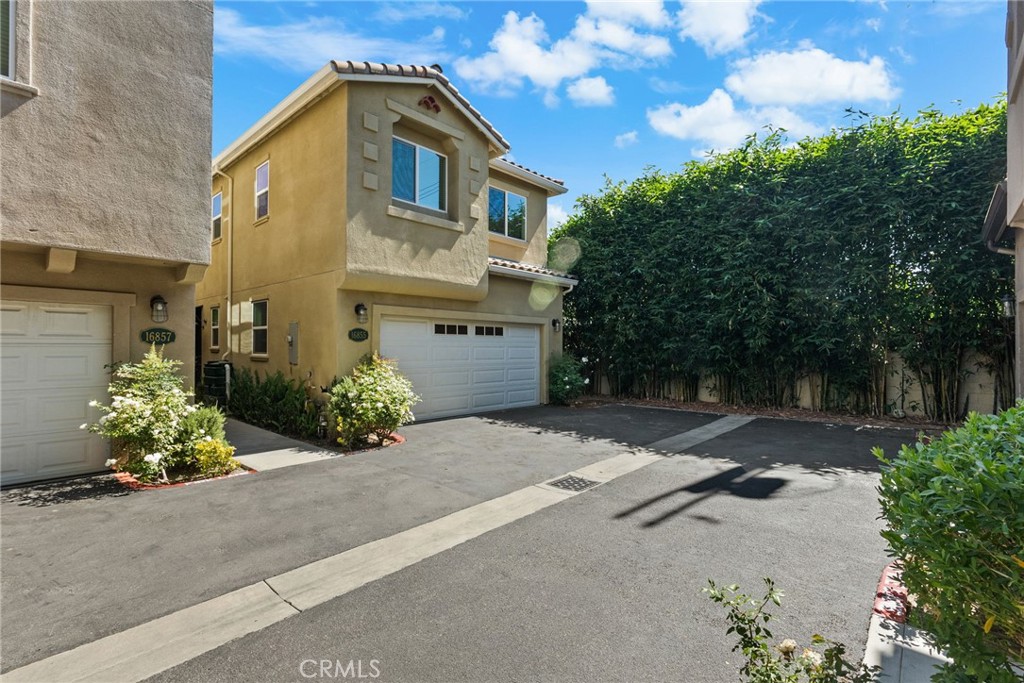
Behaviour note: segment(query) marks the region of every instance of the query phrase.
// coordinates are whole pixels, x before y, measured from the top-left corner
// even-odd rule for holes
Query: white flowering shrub
[[[705,591],[713,602],[721,604],[728,609],[729,634],[736,634],[739,642],[733,647],[733,651],[740,650],[746,660],[740,670],[742,680],[752,683],[866,683],[877,680],[878,667],[868,667],[851,662],[847,659],[845,645],[816,634],[811,637],[811,645],[823,648],[820,652],[810,647],[801,648],[795,640],[787,638],[772,646],[773,635],[768,625],[774,616],[766,609],[770,602],[779,607],[783,594],[775,589],[774,582],[769,578],[765,578],[766,592],[762,598],[755,598],[739,592],[737,584],[721,589],[711,579]]]
[[[169,469],[197,470],[196,448],[201,442],[214,441],[223,442],[223,416],[215,409],[199,408],[191,403],[192,393],[182,390],[183,380],[176,371],[181,362],[166,359],[153,347],[139,363],[117,365],[113,371],[109,391],[112,398],[109,406],[96,401],[89,403],[101,411],[102,415],[96,423],[82,427],[111,440],[114,457],[107,461],[107,466],[127,471],[143,482],[167,481]]]
[[[350,375],[341,379],[331,390],[328,408],[335,421],[339,443],[350,449],[368,444],[371,436],[375,436],[378,443],[383,444],[397,428],[414,420],[412,408],[420,399],[413,391],[412,383],[398,372],[393,362],[374,354],[363,357]]]
[[[590,380],[583,378],[583,367],[587,360],[586,357],[581,361],[569,354],[565,354],[551,360],[548,376],[549,381],[548,386],[549,402],[558,405],[568,405],[584,393]]]

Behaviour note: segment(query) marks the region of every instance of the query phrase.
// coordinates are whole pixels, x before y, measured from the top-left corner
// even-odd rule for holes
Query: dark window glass
[[[419,183],[417,203],[428,208],[444,211],[446,206],[446,167],[445,158],[425,148],[418,148],[419,171]]]
[[[267,355],[267,348],[268,330],[264,328],[265,329],[253,329],[253,354]]]
[[[489,188],[489,200],[488,223],[489,231],[501,234],[505,234],[505,192],[493,188]]]
[[[12,56],[14,45],[14,32],[11,14],[13,7],[13,3],[9,0],[0,0],[0,75],[13,79],[14,75],[12,72]]]
[[[454,335],[457,334],[457,329],[456,325],[447,325],[446,328],[446,334]]]
[[[526,201],[524,197],[509,193],[507,197],[508,212],[507,219],[507,236],[520,239],[525,239]]]
[[[457,334],[462,335],[467,335],[468,333],[468,326],[466,325],[459,325],[458,327]]]
[[[501,327],[496,327],[495,330],[495,336],[503,336],[503,328]]]
[[[479,336],[485,335],[484,334],[484,327],[480,326],[476,326],[475,329],[475,334]]]
[[[415,203],[416,199],[415,190],[415,160],[416,150],[414,146],[397,139],[393,139],[393,148],[392,152],[393,164],[392,175],[393,197],[405,201]]]
[[[441,324],[435,324],[434,327],[434,333],[437,334],[445,334],[445,325]]]

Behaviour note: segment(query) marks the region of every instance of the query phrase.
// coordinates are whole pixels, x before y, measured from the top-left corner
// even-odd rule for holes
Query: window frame
[[[450,183],[448,176],[449,172],[448,155],[444,153],[417,143],[397,135],[392,134],[392,169],[391,173],[392,189],[391,195],[393,200],[413,205],[419,208],[444,214],[448,214],[448,191]],[[441,201],[440,209],[420,202],[420,192],[421,188],[420,175],[421,166],[419,155],[421,150],[429,152],[440,158],[443,162],[443,167],[441,175],[444,179],[444,185],[443,192],[438,192],[438,196]],[[413,148],[414,152],[413,157],[413,201],[395,196],[395,163],[394,144],[396,140]]]
[[[269,210],[270,160],[268,159],[256,167],[254,179],[254,212],[256,221],[260,221],[269,217]],[[259,187],[259,182],[260,170],[266,166],[266,187],[261,191]],[[260,195],[266,195],[266,210],[264,214],[260,215]]]
[[[490,234],[496,235],[500,235],[507,238],[523,242],[527,242],[528,228],[527,216],[528,202],[528,197],[524,195],[492,185],[488,185],[488,230]],[[508,199],[510,195],[521,199],[523,203],[523,237],[517,237],[510,235],[508,231],[509,225],[509,201]],[[491,192],[501,192],[504,200],[503,205],[504,206],[502,228],[501,232],[492,229],[491,224],[490,204],[491,200]]]
[[[251,355],[254,356],[264,357],[269,355],[269,299],[252,300],[252,305],[253,311],[251,328],[252,336]],[[258,305],[264,306],[264,324],[259,326],[255,325],[255,310]],[[262,330],[266,332],[263,350],[257,350],[256,345],[256,330]]]
[[[211,199],[211,241],[214,242],[222,238],[223,206],[223,201],[222,192],[217,192]],[[213,210],[215,205],[218,205],[218,212],[214,215]]]
[[[210,346],[211,350],[219,350],[220,346],[220,306],[215,306],[210,308]]]
[[[8,46],[6,58],[7,58],[8,73],[3,73],[0,70],[0,78],[12,81],[16,80],[17,69],[16,60],[16,55],[17,51],[16,46],[17,35],[16,26],[16,0],[8,0],[7,25],[7,32]]]

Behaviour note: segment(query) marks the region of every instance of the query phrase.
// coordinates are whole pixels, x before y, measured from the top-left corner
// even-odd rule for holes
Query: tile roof
[[[528,273],[564,278],[575,279],[573,276],[567,273],[532,264],[524,263],[517,261],[490,256],[488,260],[489,265],[502,267],[516,270]]]
[[[501,157],[499,160],[526,172],[558,185],[564,186],[564,180],[558,179],[545,175],[521,165],[505,157]]]
[[[369,62],[340,61],[332,60],[331,64],[336,73],[377,76],[411,77],[435,80],[445,87],[449,94],[471,114],[479,123],[485,129],[508,150],[511,146],[507,141],[481,113],[474,107],[470,103],[441,71],[439,67],[429,66],[399,65]]]

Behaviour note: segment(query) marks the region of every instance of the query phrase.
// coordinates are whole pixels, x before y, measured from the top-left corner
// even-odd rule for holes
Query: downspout
[[[1015,256],[1015,251],[1011,249],[1003,247],[998,247],[991,239],[986,242],[986,247],[991,251],[998,254],[1004,255]]]
[[[232,324],[233,316],[232,302],[233,298],[233,177],[214,167],[213,175],[219,175],[227,180],[229,197],[226,242],[227,255],[226,260],[226,298],[227,318],[226,333],[228,342],[226,351],[221,355],[221,360],[228,360],[232,354],[233,344]]]

